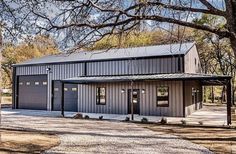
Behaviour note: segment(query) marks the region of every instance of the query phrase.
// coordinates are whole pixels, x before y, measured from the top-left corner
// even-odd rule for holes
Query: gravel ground
[[[12,127],[20,129],[32,129],[56,132],[59,136],[61,141],[60,145],[51,149],[45,153],[115,153],[130,153],[141,154],[148,153],[148,154],[155,153],[166,154],[175,153],[173,154],[182,153],[190,154],[208,153],[212,153],[206,148],[201,146],[179,138],[175,136],[171,135],[167,135],[161,132],[155,132],[148,129],[144,128],[139,125],[131,123],[126,123],[114,121],[83,120],[79,119],[75,119],[61,118],[57,117],[57,113],[53,112],[40,111],[41,115],[39,116],[39,111],[21,110],[3,110],[2,113],[2,127]]]

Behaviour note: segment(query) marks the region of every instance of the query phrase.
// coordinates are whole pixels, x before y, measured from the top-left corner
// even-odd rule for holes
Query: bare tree
[[[121,0],[62,0],[42,0],[38,1],[34,0],[1,0],[0,14],[2,13],[1,18],[2,24],[4,24],[9,33],[15,33],[8,27],[13,27],[22,32],[29,29],[35,33],[47,32],[51,32],[63,42],[67,44],[72,44],[74,41],[79,47],[90,44],[101,39],[106,36],[112,34],[117,34],[132,30],[140,26],[140,21],[145,22],[151,26],[160,25],[162,23],[170,23],[206,31],[216,34],[221,38],[229,38],[232,47],[234,51],[234,56],[236,56],[236,0],[231,0],[213,1],[207,0],[186,0],[182,1],[178,0],[171,0],[167,1],[163,0],[135,0],[131,1]],[[209,25],[194,23],[191,19],[197,18],[202,14],[207,14],[219,16],[225,19],[224,27],[213,27]],[[21,25],[27,25],[27,28]]]

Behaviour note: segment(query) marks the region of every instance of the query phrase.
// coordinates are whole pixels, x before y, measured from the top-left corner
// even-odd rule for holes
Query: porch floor
[[[207,104],[209,105],[203,105],[203,108],[186,117],[187,118],[177,117],[164,117],[167,118],[167,122],[171,124],[181,124],[181,120],[185,120],[187,124],[190,124],[199,125],[199,122],[203,122],[203,125],[216,126],[220,126],[227,125],[226,109],[226,105],[213,105]],[[97,119],[100,117],[98,116],[103,116],[103,119],[120,120],[118,121],[125,120],[126,117],[130,117],[131,119],[131,115],[110,114],[94,113],[81,113],[84,115],[82,116],[87,115],[91,118],[95,118]],[[150,116],[134,115],[134,121],[142,121],[140,120],[144,117],[148,119],[148,121],[153,122],[157,122],[161,120],[162,116]],[[71,117],[74,115],[72,114],[66,114],[67,117]]]

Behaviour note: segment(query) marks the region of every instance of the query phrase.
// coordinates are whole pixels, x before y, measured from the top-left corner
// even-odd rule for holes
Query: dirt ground
[[[46,150],[58,145],[59,145],[60,141],[58,137],[56,135],[44,134],[36,132],[19,131],[7,130],[0,129],[0,153],[6,154],[13,153],[39,153]]]
[[[220,154],[227,154],[236,153],[236,129],[220,128],[215,128],[197,127],[183,126],[163,125],[146,125],[143,127],[159,132],[163,132],[167,134],[171,134],[182,138],[203,146],[207,148],[215,153]]]

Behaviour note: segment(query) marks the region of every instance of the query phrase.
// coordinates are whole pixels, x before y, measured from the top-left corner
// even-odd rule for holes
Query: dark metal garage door
[[[67,111],[77,112],[78,110],[78,85],[76,84],[64,84],[64,110]],[[52,110],[56,111],[60,111],[61,110],[61,106],[62,90],[62,85],[60,81],[53,81],[53,101]]]
[[[33,75],[31,76],[19,76],[18,79],[18,108],[21,109],[28,109],[43,110],[47,110],[47,75]]]

